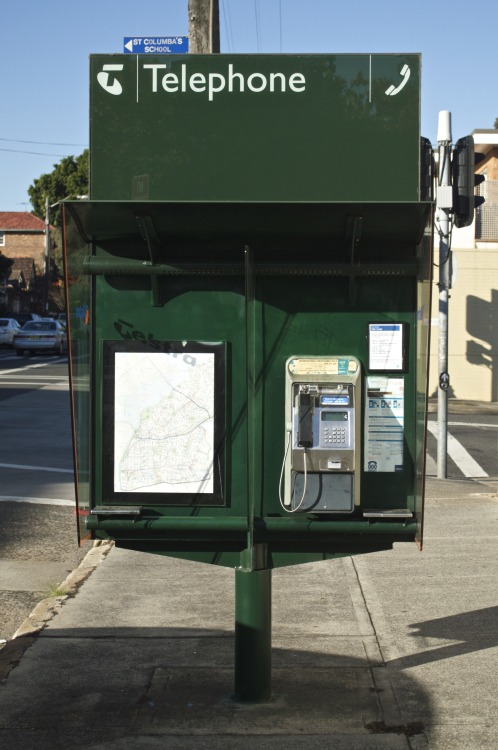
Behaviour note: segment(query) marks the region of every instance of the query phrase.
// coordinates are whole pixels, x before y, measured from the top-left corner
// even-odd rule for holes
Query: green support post
[[[246,246],[245,253],[246,333],[247,442],[248,446],[247,473],[248,519],[247,547],[240,555],[240,565],[235,571],[235,698],[240,701],[251,702],[268,701],[271,696],[271,571],[268,564],[268,550],[266,544],[254,544],[254,527],[255,507],[260,498],[261,484],[260,468],[261,464],[261,429],[262,421],[261,390],[257,385],[258,368],[262,367],[257,358],[261,342],[256,333],[257,311],[255,289],[254,259],[252,250]]]
[[[271,569],[257,570],[242,567],[235,570],[235,699],[244,702],[259,702],[268,701],[271,697]]]

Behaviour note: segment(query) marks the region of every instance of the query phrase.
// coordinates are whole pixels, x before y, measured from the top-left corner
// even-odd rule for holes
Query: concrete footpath
[[[44,603],[0,654],[0,746],[10,750],[64,750],[81,747],[89,750],[226,749],[291,750],[302,749],[367,750],[497,750],[498,741],[498,502],[495,479],[487,482],[428,480],[425,551],[421,554],[414,544],[399,544],[391,551],[281,569],[273,572],[273,699],[267,704],[241,705],[230,699],[234,681],[234,572],[230,570],[106,547],[95,547],[68,583],[78,594]],[[38,635],[29,634],[45,623]]]

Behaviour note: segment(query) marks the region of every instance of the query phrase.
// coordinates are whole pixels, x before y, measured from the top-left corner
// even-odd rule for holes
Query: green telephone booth
[[[422,541],[426,407],[432,249],[431,147],[420,135],[420,58],[416,55],[363,55],[207,56],[99,55],[91,57],[91,198],[64,204],[66,280],[71,347],[70,366],[80,538],[113,539],[118,546],[232,567],[236,570],[236,693],[243,699],[269,696],[269,612],[271,568],[391,548],[394,542]]]

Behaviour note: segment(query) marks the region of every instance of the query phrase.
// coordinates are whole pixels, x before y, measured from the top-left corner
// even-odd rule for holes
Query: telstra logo
[[[123,70],[124,66],[123,64],[104,64],[102,70],[97,75],[97,80],[104,90],[113,95],[119,95],[123,92],[122,86],[118,79],[110,76],[110,72],[119,72]]]

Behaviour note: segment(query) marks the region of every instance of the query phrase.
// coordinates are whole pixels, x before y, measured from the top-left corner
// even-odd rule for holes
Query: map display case
[[[104,454],[103,494],[109,502],[133,503],[137,496],[146,497],[149,505],[224,505],[226,501],[224,466],[225,398],[225,345],[200,342],[154,342],[153,346],[146,348],[138,342],[106,342],[104,346],[104,389],[103,412]]]

